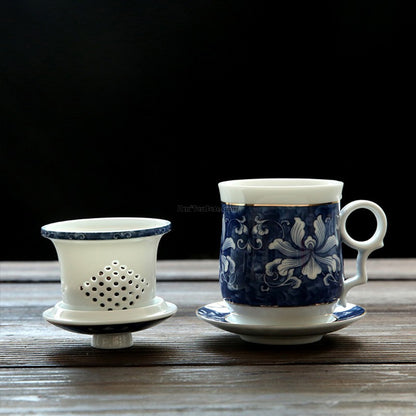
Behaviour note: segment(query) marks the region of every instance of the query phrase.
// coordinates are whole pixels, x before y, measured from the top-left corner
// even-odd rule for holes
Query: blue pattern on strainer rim
[[[50,231],[44,228],[47,226],[41,227],[41,235],[46,238],[53,239],[76,240],[109,240],[128,239],[151,236],[164,234],[170,231],[171,227],[171,222],[165,221],[168,224],[158,227],[152,227],[140,229],[124,231],[114,231],[80,232],[58,231]]]

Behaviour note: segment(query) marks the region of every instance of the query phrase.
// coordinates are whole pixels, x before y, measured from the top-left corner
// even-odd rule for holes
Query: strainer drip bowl
[[[129,333],[149,328],[159,323],[173,315],[177,310],[176,305],[165,301],[159,297],[155,297],[151,304],[140,308],[124,310],[116,310],[112,312],[102,311],[97,310],[93,311],[86,311],[66,309],[62,302],[58,302],[54,307],[47,310],[43,313],[44,318],[49,322],[68,331],[93,335],[92,346],[99,348],[125,348],[132,345],[132,338]]]

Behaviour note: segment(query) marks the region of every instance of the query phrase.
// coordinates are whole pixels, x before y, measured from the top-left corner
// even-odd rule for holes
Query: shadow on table
[[[351,363],[364,361],[362,340],[350,335],[329,334],[320,341],[312,344],[286,346],[264,345],[251,343],[241,340],[239,336],[232,334],[225,333],[216,335],[201,335],[187,339],[182,342],[172,343],[165,340],[156,340],[152,338],[137,339],[131,348],[116,350],[104,350],[91,347],[87,339],[81,345],[82,340],[67,340],[44,349],[42,354],[44,358],[51,366],[68,367],[128,367],[198,365],[219,365],[295,363]]]
[[[46,359],[56,366],[65,367],[80,366],[85,367],[134,366],[162,365],[171,364],[175,360],[176,350],[165,345],[161,346],[153,345],[146,343],[138,344],[126,349],[113,349],[109,350],[92,348],[87,342],[85,345],[65,345],[48,350]]]
[[[225,358],[229,361],[237,361],[241,364],[248,363],[270,364],[281,363],[343,363],[356,362],[360,361],[360,354],[362,362],[362,342],[358,339],[352,336],[340,335],[326,335],[319,342],[301,345],[267,345],[250,343],[242,340],[239,336],[230,334],[223,334],[215,336],[211,336],[201,339],[196,346],[207,353],[220,357]]]

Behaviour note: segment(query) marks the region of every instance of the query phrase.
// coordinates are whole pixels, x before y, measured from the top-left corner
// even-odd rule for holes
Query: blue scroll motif
[[[232,302],[256,306],[302,306],[333,302],[340,297],[343,283],[343,265],[340,236],[338,227],[339,204],[329,204],[306,206],[238,206],[222,204],[223,218],[220,257],[220,281],[223,298]]]
[[[84,232],[50,231],[42,227],[41,230],[41,235],[46,238],[53,239],[76,240],[105,240],[128,239],[164,234],[170,231],[171,227],[170,223],[163,226],[150,228],[146,228],[128,231],[126,231]]]

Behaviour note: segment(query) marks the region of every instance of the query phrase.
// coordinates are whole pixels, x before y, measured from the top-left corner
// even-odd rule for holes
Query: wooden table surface
[[[133,334],[134,346],[123,350],[98,350],[90,346],[91,336],[71,333],[45,322],[41,313],[60,300],[59,270],[57,262],[4,262],[0,264],[1,313],[0,384],[0,415],[178,415],[319,415],[416,415],[416,259],[369,260],[369,284],[352,289],[348,300],[366,308],[368,314],[353,325],[328,335],[316,344],[296,346],[272,346],[251,344],[243,341],[236,335],[220,330],[196,318],[195,308],[220,300],[216,261],[158,261],[158,295],[178,306],[177,314],[159,325]],[[354,262],[346,259],[347,276],[353,272]]]

